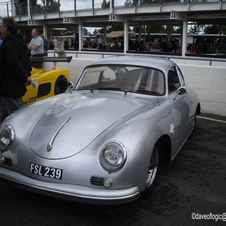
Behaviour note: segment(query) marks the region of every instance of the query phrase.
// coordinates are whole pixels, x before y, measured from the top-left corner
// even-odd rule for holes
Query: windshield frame
[[[164,96],[166,93],[166,79],[164,71],[157,68],[135,65],[117,65],[111,64],[109,65],[100,65],[88,66],[85,68],[76,85],[74,88],[76,90],[102,90],[121,91],[127,93],[127,92],[158,96]],[[154,76],[156,80],[156,78],[160,79],[161,81],[161,86],[156,88],[161,91],[159,92],[153,89],[154,83],[157,83],[154,85],[158,86],[160,83],[155,82],[148,82],[141,81],[138,88],[138,80],[134,81],[134,87],[130,86],[126,87],[124,83],[129,81],[125,80],[131,77],[129,76],[133,76],[141,80],[141,77],[150,80],[150,76]],[[85,85],[84,79],[92,68],[93,75],[97,76],[95,83],[91,83],[87,85]],[[107,78],[104,77],[104,71],[112,69],[112,77],[115,72],[115,79]],[[148,85],[153,88],[149,89],[143,85],[141,90],[141,82],[146,85]],[[99,73],[99,75],[95,75],[95,73]],[[150,75],[150,72],[155,74]],[[140,75],[137,74],[139,71]],[[109,71],[108,74],[109,77]]]

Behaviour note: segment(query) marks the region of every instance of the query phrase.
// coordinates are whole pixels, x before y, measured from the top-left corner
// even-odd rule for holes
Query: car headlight
[[[0,150],[3,151],[7,150],[11,145],[14,138],[14,133],[11,127],[7,125],[5,125],[0,127]]]
[[[118,142],[111,142],[104,146],[100,153],[100,163],[101,165],[106,171],[113,172],[117,171],[122,168],[126,160],[127,155],[126,150],[124,146]]]

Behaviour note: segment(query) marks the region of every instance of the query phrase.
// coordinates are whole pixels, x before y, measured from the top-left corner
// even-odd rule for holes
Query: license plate
[[[30,163],[30,165],[29,172],[36,175],[52,178],[57,179],[62,179],[63,170],[61,169],[51,167],[47,166],[37,165],[39,164]]]

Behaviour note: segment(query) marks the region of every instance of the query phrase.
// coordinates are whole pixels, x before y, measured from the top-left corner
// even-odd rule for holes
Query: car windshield
[[[90,67],[86,68],[81,79],[75,89],[82,90],[109,90],[140,93],[151,95],[155,95],[159,96],[165,94],[165,81],[163,72],[157,69],[151,68],[131,66],[119,66],[109,65],[107,66],[100,66]]]

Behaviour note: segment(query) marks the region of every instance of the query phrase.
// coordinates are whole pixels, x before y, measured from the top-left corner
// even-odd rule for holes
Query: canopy
[[[107,38],[113,38],[124,37],[124,31],[114,31],[110,32],[108,35],[107,33]]]

